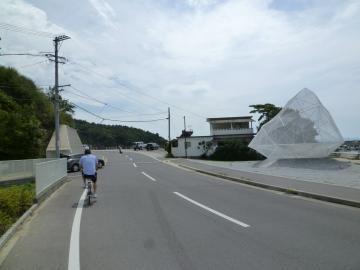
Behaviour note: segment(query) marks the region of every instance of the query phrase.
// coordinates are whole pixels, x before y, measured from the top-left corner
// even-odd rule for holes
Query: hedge
[[[30,208],[33,202],[35,195],[35,184],[24,184],[22,185],[17,185],[6,187],[0,187],[0,236],[4,234],[17,220],[26,210]]]

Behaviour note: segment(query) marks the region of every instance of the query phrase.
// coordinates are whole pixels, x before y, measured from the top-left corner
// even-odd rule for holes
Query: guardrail
[[[40,162],[35,165],[36,187],[36,195],[39,199],[45,193],[49,190],[55,187],[62,180],[66,179],[67,173],[67,161],[64,157],[63,159],[58,159],[42,162]]]

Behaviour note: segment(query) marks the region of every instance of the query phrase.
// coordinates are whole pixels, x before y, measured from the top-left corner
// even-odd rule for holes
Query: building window
[[[214,130],[221,129],[231,129],[231,123],[215,123],[212,125]]]
[[[241,122],[239,123],[232,123],[233,129],[245,129],[249,128],[249,123],[247,122]]]

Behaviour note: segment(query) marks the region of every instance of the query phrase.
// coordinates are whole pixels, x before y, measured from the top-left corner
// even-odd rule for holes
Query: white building
[[[187,156],[190,157],[198,157],[207,152],[210,147],[209,142],[211,143],[213,141],[213,137],[211,136],[192,136],[186,138],[187,152]],[[176,157],[184,157],[186,156],[185,147],[185,137],[178,137],[177,140],[173,141],[172,144],[172,154]]]
[[[220,140],[228,138],[229,139],[243,139],[250,142],[254,135],[253,128],[252,124],[254,121],[251,116],[243,116],[241,117],[232,117],[212,118],[208,118],[207,121],[210,125],[210,135],[213,136],[215,140]]]
[[[245,116],[241,117],[232,117],[212,118],[208,118],[207,121],[210,125],[210,136],[191,136],[192,132],[188,132],[188,137],[184,138],[184,134],[172,142],[172,154],[176,157],[195,157],[199,157],[204,154],[211,154],[219,143],[228,140],[241,140],[247,143],[251,141],[254,136],[253,127],[252,123],[254,122],[251,116]],[[185,138],[187,147],[185,152]]]

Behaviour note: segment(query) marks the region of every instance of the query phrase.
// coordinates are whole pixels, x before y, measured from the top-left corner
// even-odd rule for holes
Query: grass
[[[12,224],[16,222],[19,217],[30,208],[33,203],[35,196],[35,184],[30,184],[14,185],[12,186],[0,187],[0,237],[10,228]]]

